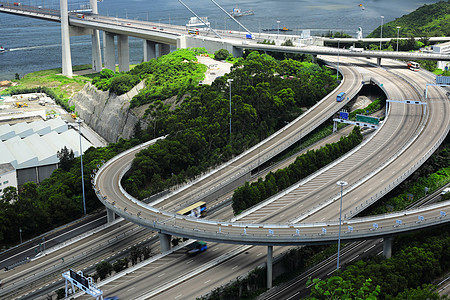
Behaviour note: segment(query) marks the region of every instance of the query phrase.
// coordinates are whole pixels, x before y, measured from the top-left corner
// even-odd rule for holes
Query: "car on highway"
[[[441,191],[441,195],[444,195],[450,192],[450,186],[449,188],[445,188],[445,189]]]
[[[186,252],[188,255],[193,256],[197,255],[198,254],[207,250],[207,243],[202,241],[195,241],[195,242],[187,246],[188,250]]]

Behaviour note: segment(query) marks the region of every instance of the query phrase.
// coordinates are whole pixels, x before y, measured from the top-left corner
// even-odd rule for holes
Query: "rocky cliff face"
[[[143,81],[126,94],[119,96],[98,90],[96,87],[89,83],[78,93],[70,99],[69,104],[75,106],[75,110],[80,118],[84,120],[87,124],[108,142],[117,142],[121,137],[127,139],[132,136],[135,125],[141,117],[137,110],[130,110],[130,100],[146,85]],[[146,124],[142,125],[145,129]]]

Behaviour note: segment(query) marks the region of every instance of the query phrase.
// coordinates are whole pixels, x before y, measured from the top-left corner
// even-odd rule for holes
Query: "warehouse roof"
[[[73,129],[68,130],[67,124],[62,119],[54,119],[47,121],[39,121],[31,123],[18,123],[23,125],[19,126],[13,125],[15,136],[11,137],[0,143],[0,163],[11,163],[17,169],[49,165],[59,163],[57,156],[57,152],[66,147],[73,150],[75,156],[79,156],[80,152],[80,137],[77,131]],[[82,152],[86,151],[92,144],[82,136]],[[44,128],[50,128],[50,131]],[[6,126],[2,125],[0,128]],[[26,136],[23,138],[20,136]]]

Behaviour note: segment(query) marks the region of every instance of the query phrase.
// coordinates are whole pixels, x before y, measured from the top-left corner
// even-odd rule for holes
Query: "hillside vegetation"
[[[383,37],[397,38],[397,26],[401,26],[399,33],[399,37],[420,37],[443,36],[450,36],[450,0],[446,1],[441,1],[431,5],[426,4],[411,13],[396,19],[383,25]],[[370,38],[380,37],[381,26],[380,26],[367,36]]]
[[[177,79],[178,85],[177,95],[185,88],[186,99],[177,103],[177,108],[173,109],[161,101],[149,90],[134,97],[132,101],[142,103],[141,98],[152,103],[147,112],[150,125],[146,130],[137,129],[137,136],[143,136],[147,139],[169,134],[165,139],[160,141],[137,154],[127,178],[123,183],[128,192],[141,199],[190,179],[244,151],[270,135],[301,114],[304,107],[310,107],[336,87],[336,82],[330,69],[308,62],[302,62],[289,59],[279,61],[268,55],[252,52],[245,58],[238,58],[232,68],[231,73],[215,80],[212,85],[192,86],[192,82]],[[229,86],[227,82],[229,78],[234,80],[231,86],[231,116],[230,111]],[[230,117],[232,121],[231,137],[229,127]]]

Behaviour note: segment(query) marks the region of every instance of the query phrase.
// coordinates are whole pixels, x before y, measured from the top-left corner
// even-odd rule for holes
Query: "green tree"
[[[74,153],[72,149],[69,150],[65,145],[60,151],[57,151],[57,156],[59,160],[59,167],[63,169],[65,171],[69,171],[73,164],[74,160]]]
[[[370,285],[372,281],[370,278],[366,279],[362,286],[355,286],[350,280],[345,280],[339,276],[333,276],[325,280],[315,279],[309,279],[306,286],[308,286],[312,283],[311,291],[309,299],[350,299],[367,299],[376,300],[378,295],[379,295],[380,289],[379,285],[374,287]]]
[[[217,51],[214,54],[214,59],[221,61],[222,60],[226,60],[230,55],[229,51],[225,49],[221,49]]]
[[[103,261],[96,265],[96,271],[98,275],[101,280],[105,279],[108,276],[106,275],[110,275],[113,270],[113,267],[109,262]]]

